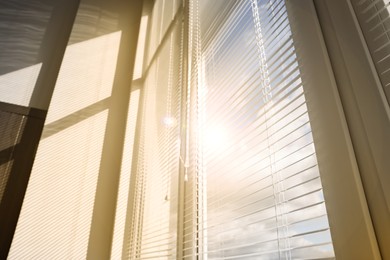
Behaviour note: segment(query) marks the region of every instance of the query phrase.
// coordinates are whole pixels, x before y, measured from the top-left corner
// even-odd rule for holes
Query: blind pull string
[[[171,130],[172,132],[172,127],[175,127],[175,123],[176,119],[172,114],[172,102],[173,82],[172,84],[173,78],[173,69],[174,71],[173,64],[173,38],[175,38],[171,34],[170,38],[169,55],[168,80],[167,102],[167,104],[166,108],[167,114],[165,116],[165,121],[166,127],[164,130],[165,136],[164,140],[169,140],[170,134]],[[168,169],[167,176],[168,179],[166,185],[166,192],[164,200],[169,202],[170,186],[170,165],[168,165]]]
[[[277,226],[277,232],[279,253],[279,257],[285,257],[291,259],[290,249],[285,252],[286,256],[282,256],[282,252],[285,248],[281,245],[283,239],[287,237],[287,234],[281,234],[280,227],[283,227],[284,219],[286,217],[282,208],[280,194],[282,191],[280,181],[276,172],[274,159],[275,153],[273,145],[270,142],[271,134],[269,128],[269,119],[267,115],[271,106],[270,102],[272,98],[271,88],[266,55],[264,44],[260,18],[257,0],[250,0],[251,4],[252,13],[255,30],[257,50],[258,55],[261,79],[261,88],[263,96],[265,121],[267,137],[267,141],[269,156],[273,189],[273,193],[275,202],[275,206]],[[289,248],[289,242],[284,244]],[[267,3],[273,5],[273,1]]]

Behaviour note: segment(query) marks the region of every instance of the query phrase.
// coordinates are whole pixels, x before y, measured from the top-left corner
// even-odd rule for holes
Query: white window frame
[[[390,149],[390,137],[389,114],[381,88],[366,46],[353,14],[349,0],[339,1],[307,0],[287,0],[288,8],[300,62],[307,65],[302,67],[302,75],[307,82],[305,91],[321,175],[330,226],[336,257],[342,259],[382,259],[371,215],[374,206],[386,210],[386,203],[377,202],[373,206],[366,192],[373,192],[373,184],[389,185],[385,178],[377,177],[390,169],[389,160],[380,160],[380,153]],[[366,128],[364,134],[359,136],[358,125]],[[344,66],[345,71],[340,71],[340,66],[335,65],[335,59]],[[340,48],[339,56],[335,57],[333,48]],[[381,224],[390,224],[387,217]],[[364,150],[368,142],[369,151]],[[385,198],[386,194],[382,193],[379,197]],[[361,157],[364,153],[368,157]],[[333,45],[328,43],[333,40]]]

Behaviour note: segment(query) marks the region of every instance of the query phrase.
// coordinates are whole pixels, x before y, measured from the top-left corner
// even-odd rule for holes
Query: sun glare
[[[204,130],[204,145],[207,151],[208,150],[221,150],[226,148],[228,143],[229,138],[228,137],[229,135],[227,129],[224,127],[219,125],[215,125],[208,128]]]
[[[162,119],[162,123],[165,127],[170,128],[175,127],[177,123],[177,122],[176,118],[169,116],[167,116]]]

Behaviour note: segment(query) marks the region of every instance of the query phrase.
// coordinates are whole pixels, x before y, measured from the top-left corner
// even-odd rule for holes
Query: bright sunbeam
[[[227,129],[224,127],[219,125],[215,125],[208,128],[204,130],[204,146],[206,150],[221,151],[228,147],[229,135]]]
[[[162,119],[162,123],[165,127],[170,128],[175,127],[177,123],[177,122],[176,118],[169,116],[167,116]]]

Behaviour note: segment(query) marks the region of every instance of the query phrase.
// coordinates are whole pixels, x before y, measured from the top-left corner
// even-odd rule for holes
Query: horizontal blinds
[[[200,254],[199,241],[200,234],[199,229],[199,223],[198,219],[200,215],[199,211],[203,209],[199,204],[201,196],[199,186],[201,181],[199,172],[201,164],[200,161],[201,159],[199,145],[200,145],[198,132],[198,104],[197,100],[198,94],[198,79],[201,74],[200,52],[199,27],[199,10],[198,1],[191,1],[186,2],[189,6],[186,11],[188,16],[188,48],[187,59],[188,69],[187,73],[186,106],[185,110],[186,116],[186,139],[185,137],[186,148],[184,161],[185,171],[185,186],[184,201],[183,224],[182,230],[183,234],[183,242],[182,251],[183,259],[193,259]]]
[[[334,256],[311,130],[301,78],[284,1],[213,1],[200,0],[191,2],[190,45],[191,49],[190,94],[190,155],[186,188],[184,220],[184,257],[189,259],[196,255],[217,259],[281,259],[302,258],[306,259],[333,258]],[[212,22],[209,13],[217,9],[226,16],[216,16]]]
[[[150,65],[152,57],[154,56],[157,49],[162,43],[163,38],[172,22],[176,14],[180,13],[181,0],[155,0],[153,6],[151,16],[151,23],[149,35],[149,44],[147,54],[147,61]]]
[[[129,259],[176,259],[176,251],[178,192],[178,177],[179,171],[181,100],[182,70],[182,28],[181,23],[175,23],[172,32],[160,46],[161,50],[152,64],[145,79],[143,94],[143,109],[138,154],[135,189],[133,195],[132,226],[130,230],[130,244]]]
[[[353,0],[351,1],[370,52],[376,68],[389,104],[390,104],[390,30],[390,0]]]

